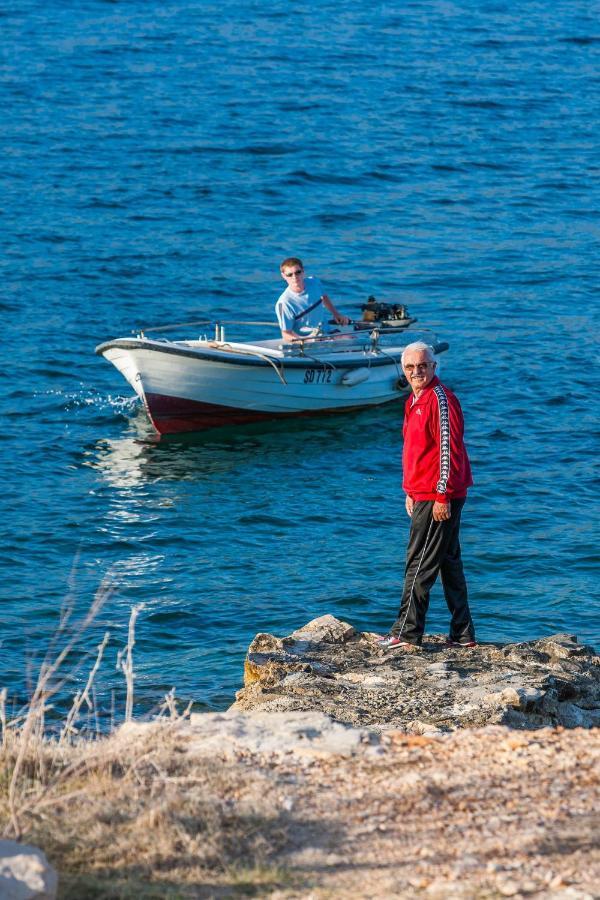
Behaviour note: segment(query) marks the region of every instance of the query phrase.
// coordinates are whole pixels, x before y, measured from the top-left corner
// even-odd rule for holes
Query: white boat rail
[[[215,328],[215,336],[214,340],[224,342],[225,338],[224,326],[231,326],[269,327],[279,329],[279,323],[271,321],[251,320],[241,320],[205,319],[151,326],[144,326],[140,328],[132,329],[131,333],[143,339],[147,334],[174,331],[179,329],[203,326],[211,326]],[[348,327],[352,327],[352,331],[340,332],[348,337],[368,333],[371,340],[382,335],[393,335],[397,336],[405,330],[394,326],[388,326],[362,320],[355,321],[351,320]],[[308,343],[313,344],[332,342],[336,338],[330,333],[321,333],[292,340],[287,346],[302,348]]]
[[[249,326],[270,327],[279,328],[278,322],[268,321],[244,320],[220,320],[213,319],[209,320],[199,320],[154,326],[145,326],[141,328],[132,329],[132,334],[136,334],[143,338],[146,333],[153,333],[171,331],[187,327],[212,326],[221,328],[225,325],[238,325]]]

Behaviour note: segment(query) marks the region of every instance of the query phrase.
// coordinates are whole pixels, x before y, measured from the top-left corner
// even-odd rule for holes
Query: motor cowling
[[[361,305],[362,314],[362,322],[367,323],[380,323],[390,327],[407,327],[417,320],[409,314],[407,307],[403,304],[393,304],[377,301],[375,297],[370,295],[366,303]]]

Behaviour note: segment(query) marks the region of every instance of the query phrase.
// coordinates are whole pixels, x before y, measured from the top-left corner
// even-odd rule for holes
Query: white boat
[[[343,328],[335,335],[323,335],[286,344],[280,338],[243,341],[226,340],[224,323],[184,323],[171,329],[214,324],[214,336],[201,335],[198,339],[170,340],[148,337],[149,328],[132,338],[122,338],[101,343],[95,351],[115,365],[141,399],[153,426],[160,435],[200,431],[210,428],[251,423],[263,420],[345,412],[397,401],[408,389],[399,363],[403,347],[422,338],[432,345],[437,356],[448,348],[448,344],[427,333],[413,331],[410,326],[415,320],[406,317],[399,328],[400,320],[365,321]],[[271,324],[240,322],[229,325]]]

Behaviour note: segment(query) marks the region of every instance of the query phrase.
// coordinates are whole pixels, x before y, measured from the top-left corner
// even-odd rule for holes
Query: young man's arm
[[[298,334],[291,330],[282,330],[282,339],[286,342],[291,342],[295,340],[305,340],[310,338],[316,335],[318,329],[313,329],[313,331],[307,334]]]
[[[325,306],[332,314],[337,324],[343,325],[347,325],[350,323],[350,319],[346,315],[340,314],[330,299],[327,294],[323,294],[321,298]]]

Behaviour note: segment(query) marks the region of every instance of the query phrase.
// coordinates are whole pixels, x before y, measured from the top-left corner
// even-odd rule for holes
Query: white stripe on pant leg
[[[414,588],[427,546],[432,525],[434,520],[432,516],[425,541],[425,543],[411,587],[409,596],[409,600],[403,621],[401,625],[399,635],[401,636],[412,603],[414,592]]]

